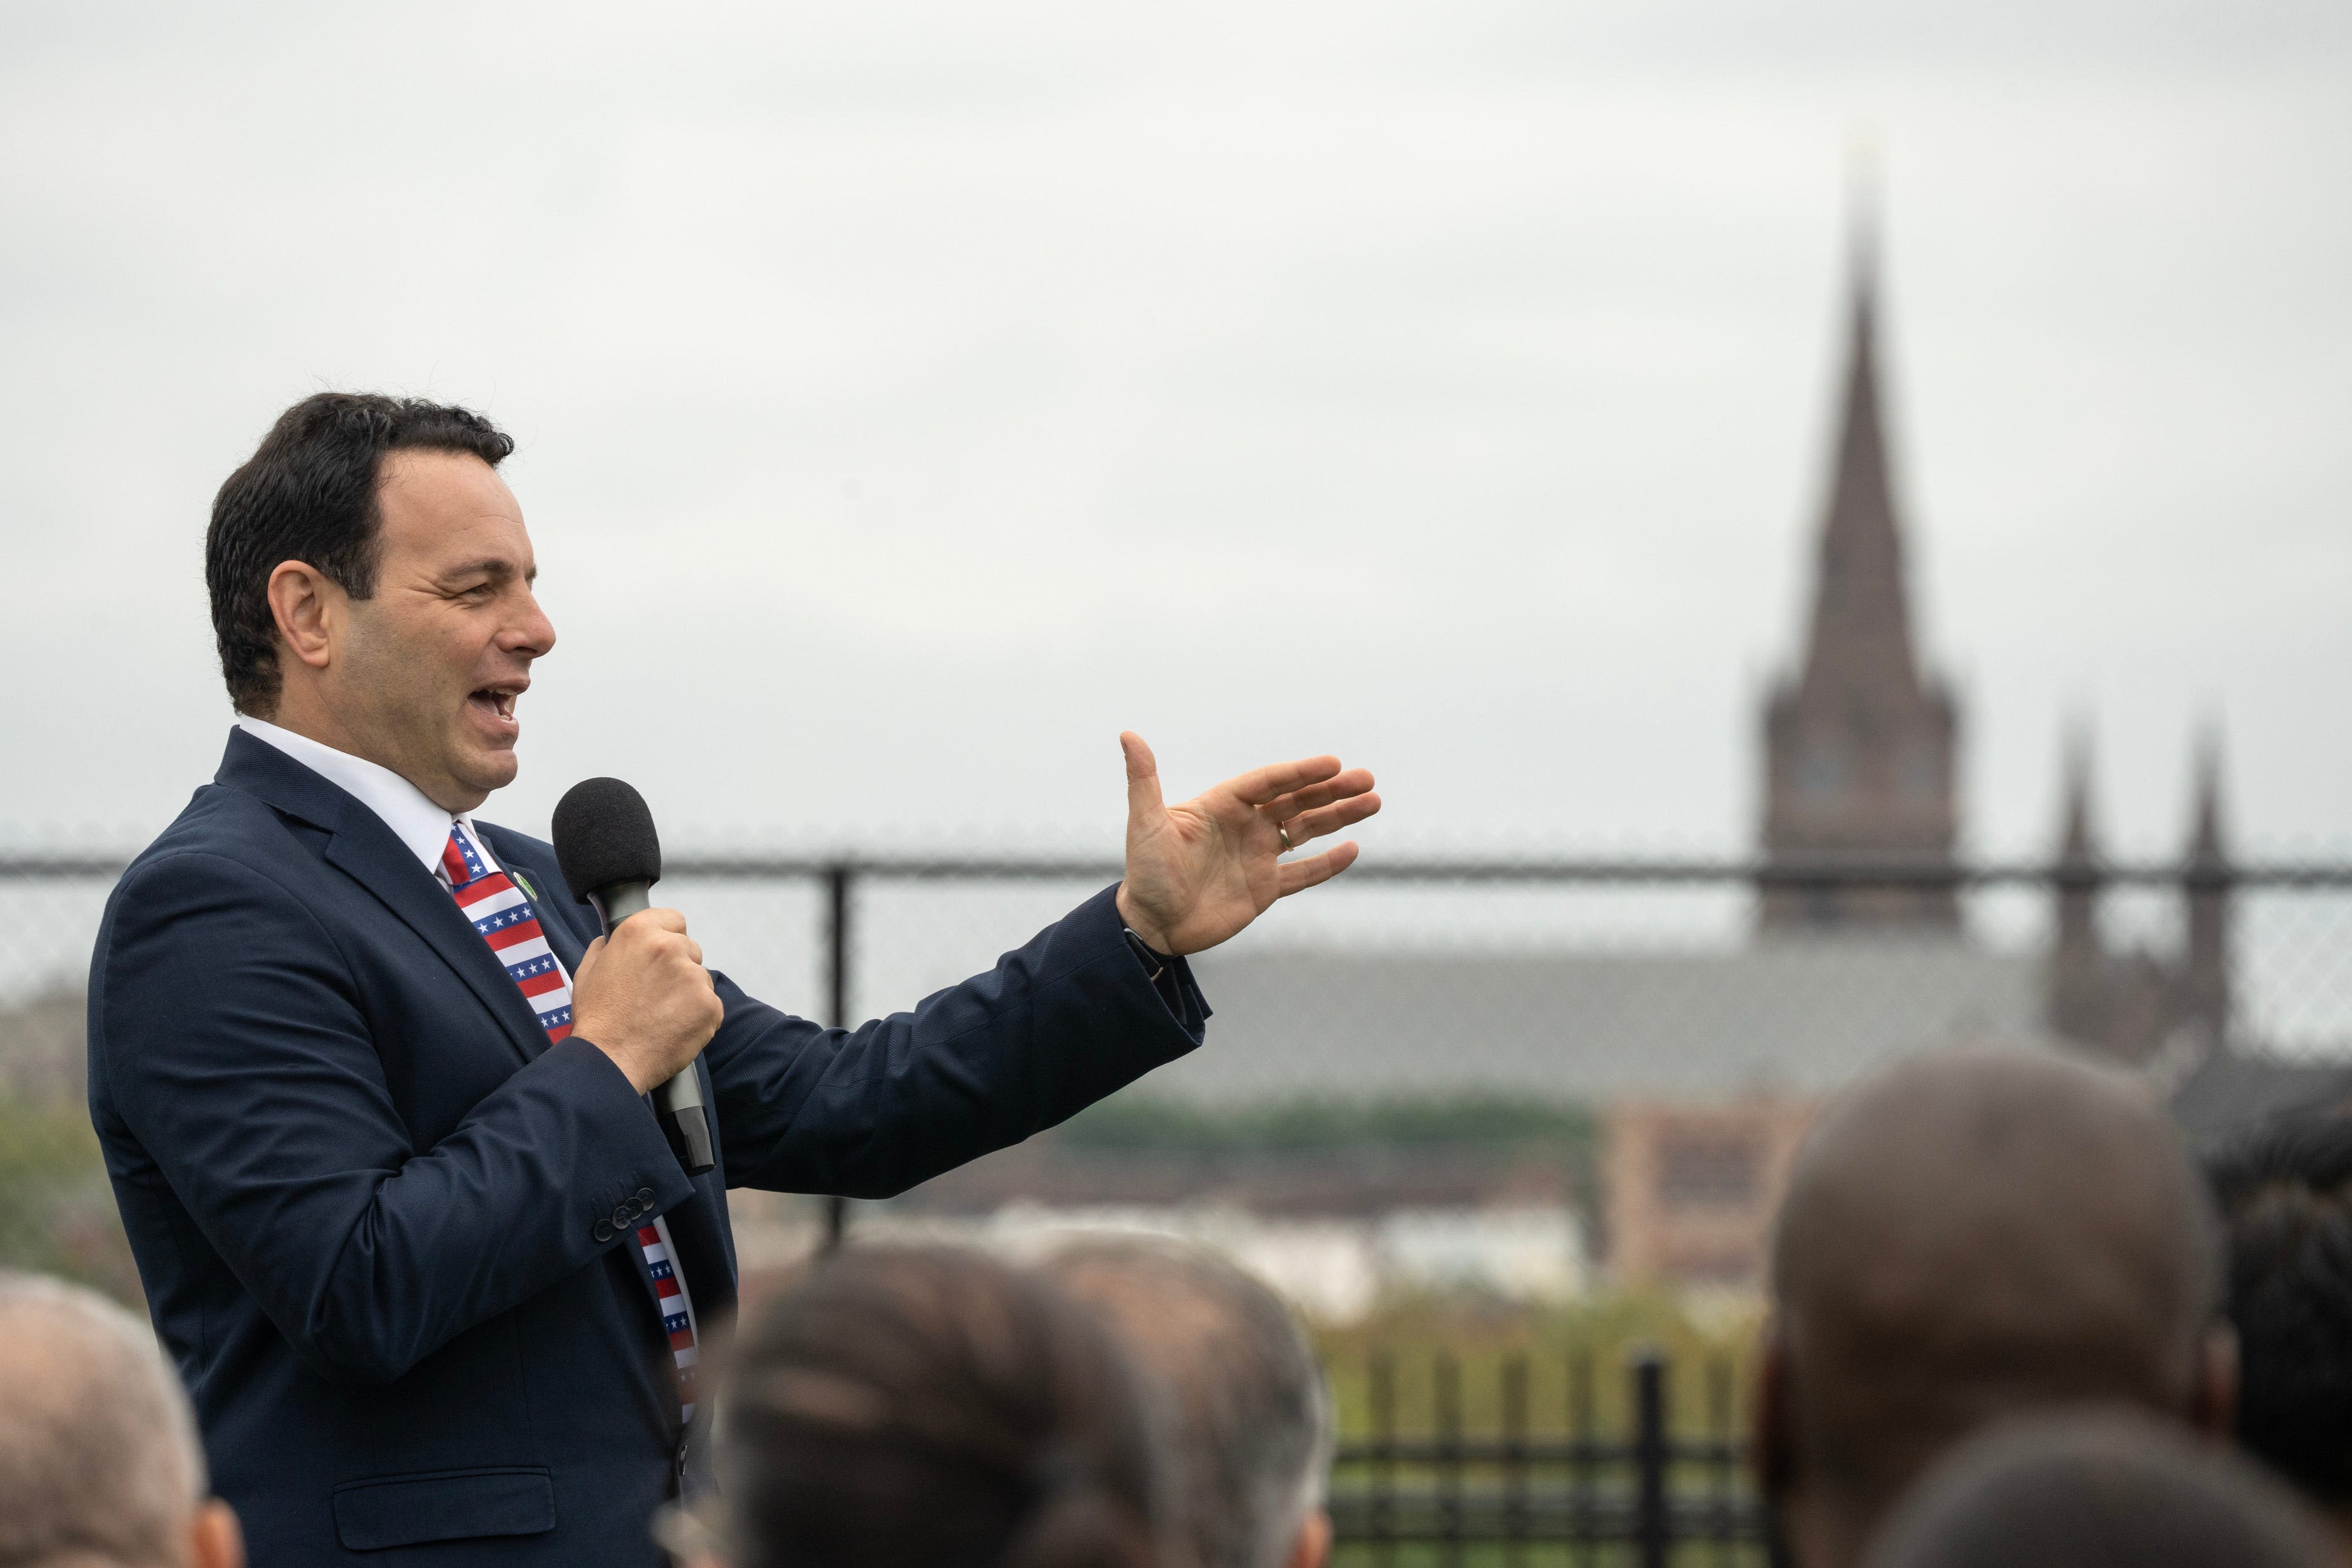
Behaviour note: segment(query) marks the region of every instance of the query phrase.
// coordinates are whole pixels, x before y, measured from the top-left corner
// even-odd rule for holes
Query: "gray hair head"
[[[207,1489],[203,1457],[189,1402],[148,1325],[93,1292],[39,1276],[0,1270],[0,1565],[95,1561],[129,1568],[159,1568],[178,1562],[189,1519]]]
[[[1250,1275],[1206,1250],[1165,1241],[1121,1237],[1079,1241],[1047,1261],[1047,1273],[1068,1292],[1099,1312],[1163,1398],[1179,1484],[1176,1526],[1188,1537],[1203,1568],[1271,1568],[1286,1558],[1309,1511],[1322,1505],[1334,1440],[1330,1402],[1318,1362],[1301,1328],[1280,1299]]]

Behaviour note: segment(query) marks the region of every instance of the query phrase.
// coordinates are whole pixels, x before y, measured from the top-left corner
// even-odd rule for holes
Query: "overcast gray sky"
[[[212,772],[228,721],[205,622],[199,542],[212,491],[285,404],[318,387],[394,389],[472,403],[506,424],[561,642],[526,700],[523,778],[486,814],[539,831],[562,788],[591,772],[638,781],[674,840],[1110,842],[1121,806],[1116,731],[1141,729],[1181,790],[1260,760],[1329,748],[1376,768],[1391,806],[1367,844],[1742,849],[1752,840],[1756,693],[1794,647],[1836,363],[1847,145],[1867,127],[1883,171],[1890,374],[1916,582],[1933,657],[1965,693],[1969,835],[1995,852],[2042,846],[2065,714],[2093,715],[2112,837],[2143,854],[2178,841],[2193,726],[2220,715],[2241,837],[2270,848],[2352,845],[2352,6],[2249,3],[1666,4],[1220,5],[126,5],[0,4],[0,836],[143,839]]]

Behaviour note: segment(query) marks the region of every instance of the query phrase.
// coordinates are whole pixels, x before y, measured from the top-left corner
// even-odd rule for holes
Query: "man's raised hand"
[[[1187,954],[1210,948],[1238,933],[1276,900],[1329,879],[1356,860],[1359,847],[1351,840],[1309,858],[1284,863],[1286,833],[1292,848],[1363,820],[1381,809],[1370,771],[1343,768],[1338,757],[1323,756],[1261,767],[1227,781],[1173,808],[1164,805],[1152,752],[1131,731],[1120,735],[1127,770],[1129,808],[1126,845],[1126,877],[1116,898],[1122,920],[1149,945],[1162,953]]]

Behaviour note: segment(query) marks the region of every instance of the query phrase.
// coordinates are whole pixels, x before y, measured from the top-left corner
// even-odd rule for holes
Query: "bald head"
[[[2187,1417],[2208,1397],[2220,1280],[2216,1227],[2203,1187],[2163,1111],[2137,1080],[2054,1057],[1950,1052],[1916,1058],[1860,1084],[1824,1115],[1800,1156],[1778,1224],[1772,1268],[1775,1304],[1766,1447],[1810,1510],[1844,1545],[1812,1556],[1844,1559],[1861,1533],[1942,1450],[1993,1417],[2027,1408],[2075,1402],[2115,1402]]]
[[[91,1292],[36,1276],[0,1272],[0,1563],[44,1568],[182,1568],[234,1562],[235,1524],[221,1504],[206,1504],[204,1464],[189,1405],[146,1325]]]

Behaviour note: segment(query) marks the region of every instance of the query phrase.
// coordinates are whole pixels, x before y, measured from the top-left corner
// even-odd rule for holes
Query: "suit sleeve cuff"
[[[638,1094],[620,1068],[591,1041],[575,1035],[551,1047],[533,1066],[554,1080],[577,1111],[580,1133],[589,1147],[600,1151],[597,1173],[576,1193],[576,1221],[582,1238],[598,1252],[632,1235],[636,1226],[691,1198],[696,1190],[669,1147],[649,1100]]]
[[[1213,1014],[1185,957],[1160,953],[1150,948],[1137,933],[1118,921],[1116,900],[1118,884],[1096,900],[1118,927],[1119,937],[1139,973],[1170,1016],[1193,1047],[1204,1039],[1206,1021]]]

